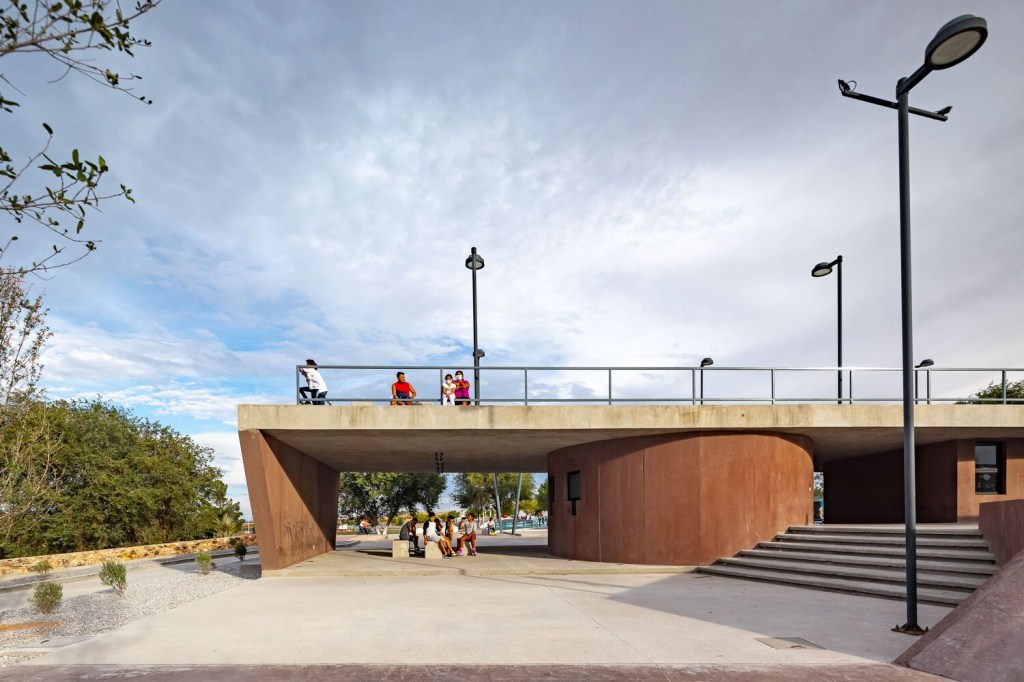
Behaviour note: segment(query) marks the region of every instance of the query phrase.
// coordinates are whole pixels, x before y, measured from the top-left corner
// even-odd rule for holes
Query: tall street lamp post
[[[474,394],[474,404],[479,406],[480,360],[485,354],[479,347],[478,340],[477,297],[477,271],[484,268],[484,259],[477,254],[477,248],[473,246],[470,255],[465,262],[465,266],[472,271],[473,332]]]
[[[837,273],[837,281],[838,285],[837,289],[838,299],[837,307],[838,323],[838,357],[837,361],[838,373],[837,396],[839,405],[843,403],[843,385],[842,368],[843,364],[842,353],[843,344],[842,339],[842,267],[843,259],[842,255],[838,255],[836,259],[830,262],[823,262],[818,264],[813,268],[811,273],[813,277],[823,277],[829,275],[835,266]]]
[[[898,110],[898,138],[901,262],[902,369],[903,389],[904,449],[904,495],[905,499],[907,622],[893,630],[910,634],[922,634],[926,632],[917,623],[916,511],[914,432],[914,378],[912,331],[912,298],[909,184],[908,118],[911,113],[942,121],[946,120],[951,107],[932,112],[908,107],[908,92],[933,71],[955,66],[975,53],[986,40],[988,33],[986,20],[972,15],[963,15],[947,23],[939,30],[926,49],[924,63],[909,77],[899,79],[895,91],[897,102],[855,93],[850,85],[839,80],[840,90],[843,95]]]

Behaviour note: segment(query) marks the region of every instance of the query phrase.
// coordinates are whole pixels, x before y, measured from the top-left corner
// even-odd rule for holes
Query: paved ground
[[[481,555],[427,563],[423,559],[390,560],[388,543],[369,541],[301,565],[288,577],[267,577],[131,624],[120,629],[0,671],[0,679],[49,681],[130,676],[151,681],[201,676],[227,680],[486,679],[596,680],[789,679],[842,680],[939,679],[888,664],[914,641],[889,629],[906,619],[903,603],[686,573],[638,573],[636,567],[555,560],[542,556],[535,541],[503,537],[481,539]],[[920,622],[934,625],[950,609],[921,605]]]

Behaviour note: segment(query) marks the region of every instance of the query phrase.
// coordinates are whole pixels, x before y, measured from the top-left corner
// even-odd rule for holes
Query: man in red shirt
[[[416,392],[412,385],[406,381],[404,372],[399,371],[397,374],[397,381],[391,385],[392,395],[391,405],[412,405],[412,399],[416,397]]]

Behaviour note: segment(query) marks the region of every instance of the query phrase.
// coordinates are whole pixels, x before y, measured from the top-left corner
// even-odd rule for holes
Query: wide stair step
[[[905,599],[906,557],[904,528],[896,526],[865,526],[799,526],[736,556],[719,560],[716,564],[698,569],[702,573],[895,599]],[[951,606],[958,604],[996,571],[995,558],[976,526],[919,527],[917,531],[917,592],[919,602]]]

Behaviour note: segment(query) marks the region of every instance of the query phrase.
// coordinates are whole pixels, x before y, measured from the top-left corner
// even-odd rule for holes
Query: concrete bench
[[[443,558],[440,548],[436,541],[425,540],[425,559],[432,560],[436,559],[439,560]]]
[[[392,558],[410,558],[410,540],[392,540]]]

